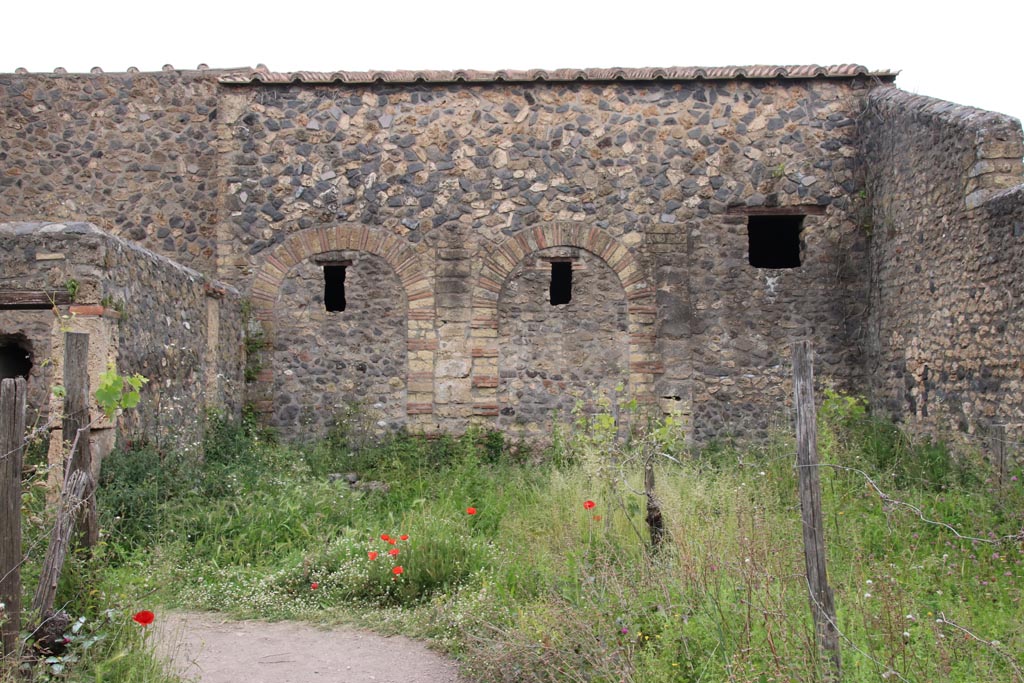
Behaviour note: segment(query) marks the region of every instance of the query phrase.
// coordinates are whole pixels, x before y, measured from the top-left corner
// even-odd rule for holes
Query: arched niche
[[[363,347],[338,346],[329,350],[326,357],[343,359],[346,373],[351,368],[344,357],[355,359],[357,373],[363,374],[358,362],[379,369],[394,393],[376,393],[389,398],[384,406],[386,417],[414,429],[431,429],[434,408],[433,357],[438,345],[433,323],[434,299],[432,281],[418,254],[404,241],[382,230],[360,226],[345,225],[310,229],[294,233],[267,253],[254,277],[250,291],[253,318],[249,334],[255,329],[265,349],[259,353],[263,361],[248,394],[266,420],[288,423],[294,436],[304,436],[303,418],[324,426],[334,420],[337,400],[321,401],[317,415],[315,402],[303,397],[315,395],[317,381],[329,386],[328,373],[301,367],[301,363],[313,363],[314,352],[338,341],[342,336]],[[403,325],[387,343],[389,364],[383,363],[384,353],[375,354],[368,339],[379,338],[371,326],[372,309],[350,308],[358,297],[367,300],[384,295],[388,298],[386,310],[381,310],[389,322],[397,314],[400,299],[404,313]],[[346,267],[346,310],[326,312],[325,267],[329,265]],[[320,310],[343,321],[346,315],[366,322],[361,332],[355,330],[346,322],[332,331],[332,343],[312,331],[330,323],[320,319]],[[400,363],[394,356],[398,343],[404,344],[404,376],[390,374]],[[296,323],[308,331],[303,333],[303,349],[288,342],[295,338]],[[303,373],[315,378],[310,386],[300,385],[288,379]],[[277,404],[286,398],[298,400],[297,408],[282,411]],[[332,394],[340,396],[348,380],[330,387]],[[393,398],[404,391],[404,406],[397,408]],[[385,291],[372,291],[375,282]]]
[[[382,420],[394,427],[404,423],[406,412],[407,372],[407,300],[401,281],[391,267],[382,257],[361,251],[340,251],[314,255],[291,268],[281,283],[275,308],[275,318],[279,331],[268,350],[273,376],[271,424],[286,431],[322,433],[353,405],[359,405],[377,420]]]
[[[502,417],[497,393],[500,385],[500,301],[505,284],[514,269],[530,255],[553,247],[585,250],[613,271],[625,296],[628,342],[628,380],[621,394],[622,399],[636,401],[640,406],[654,404],[654,381],[663,371],[663,365],[655,343],[656,310],[654,292],[641,265],[626,246],[600,228],[574,222],[554,222],[515,234],[491,250],[483,262],[473,288],[470,338],[472,359],[471,378],[473,400],[472,415],[491,420]]]
[[[554,413],[566,417],[578,411],[587,414],[611,410],[624,393],[629,381],[629,337],[626,293],[615,271],[598,256],[584,249],[572,247],[550,247],[528,254],[509,273],[498,296],[498,382],[496,395],[499,408],[498,425],[514,432],[521,428],[531,431],[542,430]]]

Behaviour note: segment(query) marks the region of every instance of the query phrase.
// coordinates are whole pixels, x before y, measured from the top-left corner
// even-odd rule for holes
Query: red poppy
[[[393,538],[388,538],[387,541],[388,544],[392,545],[396,545],[397,541]]]
[[[586,510],[590,510],[596,507],[596,503],[594,501],[590,500],[586,500],[583,504],[584,509]]]
[[[394,575],[401,575],[404,571],[403,567],[399,565],[400,566],[397,566],[393,567],[392,571]]]
[[[397,548],[393,548],[388,551],[391,556],[397,556],[399,553],[399,549]]]
[[[313,590],[317,590],[319,587],[319,586],[318,582],[312,582],[310,587],[312,591]]]
[[[402,541],[406,541],[409,539],[409,535],[408,534],[404,534],[400,536],[400,540]]]
[[[369,551],[368,554],[368,558],[371,560],[376,560],[378,556],[378,552],[374,551]]]
[[[388,541],[390,540],[390,536],[387,534],[381,534],[380,538],[384,541]]]
[[[148,610],[142,610],[133,615],[132,619],[137,623],[144,627],[148,626],[153,623],[155,616],[153,612]]]
[[[465,512],[469,515],[474,515],[477,513],[477,509],[474,507],[468,507]]]

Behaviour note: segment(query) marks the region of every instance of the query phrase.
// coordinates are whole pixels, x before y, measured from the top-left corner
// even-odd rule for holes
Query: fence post
[[[815,626],[817,644],[826,656],[826,679],[832,681],[840,681],[840,652],[833,593],[827,582],[826,557],[824,535],[824,519],[822,514],[816,431],[816,413],[813,384],[813,353],[810,341],[802,341],[793,345],[794,403],[796,408],[797,462],[806,572],[812,616]]]
[[[1000,490],[1005,486],[1008,476],[1008,465],[1006,455],[1006,425],[998,424],[992,426],[991,441],[991,445],[993,452],[993,463],[997,469],[998,477],[998,482]]]
[[[86,486],[82,496],[83,505],[78,518],[79,542],[86,547],[94,547],[98,541],[98,520],[94,494],[96,484],[92,477],[92,461],[90,443],[90,411],[88,362],[89,334],[68,332],[65,335],[64,382],[66,393],[62,431],[70,462],[65,471],[65,486],[73,472],[80,471],[86,473]]]
[[[20,568],[22,561],[21,508],[21,476],[25,435],[26,383],[23,378],[1,380],[0,385],[0,601],[4,606],[0,611],[0,673],[7,668],[15,669],[18,665],[21,618],[21,585]]]

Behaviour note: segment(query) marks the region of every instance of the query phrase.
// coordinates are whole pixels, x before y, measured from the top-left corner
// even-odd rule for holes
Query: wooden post
[[[993,453],[993,463],[997,469],[999,489],[1002,489],[1006,482],[1008,477],[1008,467],[1006,455],[1006,429],[1005,425],[992,425],[991,445]]]
[[[71,535],[76,517],[82,505],[89,478],[88,474],[80,469],[70,473],[61,496],[61,505],[58,511],[41,571],[40,580],[32,602],[32,608],[42,622],[48,619],[52,610],[60,576],[70,543]]]
[[[81,543],[87,547],[94,547],[98,541],[98,519],[94,496],[95,484],[92,478],[92,462],[90,446],[90,412],[88,359],[89,335],[84,333],[65,332],[64,383],[66,391],[62,426],[63,438],[67,448],[65,476],[65,486],[73,472],[82,471],[86,476],[86,486],[83,496],[84,505],[79,513],[78,529]]]
[[[18,666],[21,619],[21,586],[20,567],[22,562],[21,507],[21,480],[23,453],[25,442],[26,381],[22,378],[5,379],[0,382],[0,601],[4,606],[0,611],[0,675],[7,668],[14,669]]]
[[[818,645],[826,656],[826,679],[833,681],[840,681],[840,652],[833,593],[827,581],[824,522],[821,506],[820,482],[816,436],[816,413],[813,385],[813,353],[809,340],[793,344],[794,401],[796,410],[797,458],[806,573],[812,614]]]
[[[664,539],[664,526],[661,508],[655,493],[655,480],[654,465],[650,456],[645,463],[645,492],[647,507],[646,521],[649,529],[652,552],[659,550]]]

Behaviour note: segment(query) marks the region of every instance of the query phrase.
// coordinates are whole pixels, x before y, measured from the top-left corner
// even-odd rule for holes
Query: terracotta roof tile
[[[680,81],[703,80],[849,78],[860,76],[872,76],[891,81],[898,73],[888,70],[870,71],[864,66],[852,64],[830,66],[806,65],[780,66],[765,65],[710,67],[627,68],[499,70],[495,71],[460,70],[455,71],[413,70],[381,71],[344,71],[322,72],[313,71],[273,72],[261,65],[255,69],[225,74],[218,79],[222,84],[285,84],[292,83],[315,84],[337,83],[350,84],[395,83],[472,83],[549,81],[556,82],[589,81],[650,81],[657,80]]]

